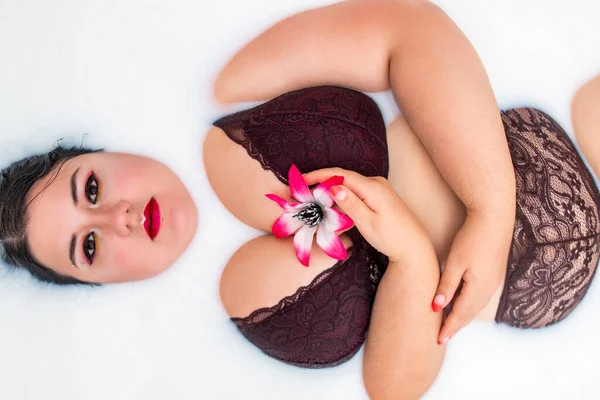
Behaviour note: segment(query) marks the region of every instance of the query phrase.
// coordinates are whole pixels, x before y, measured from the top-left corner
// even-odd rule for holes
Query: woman
[[[346,246],[353,246],[347,262],[336,263],[313,246],[311,268],[301,268],[292,251],[292,239],[277,239],[268,235],[250,241],[231,258],[221,279],[221,297],[226,309],[244,335],[266,353],[286,362],[307,367],[332,366],[352,356],[364,340],[372,302],[374,315],[366,345],[364,373],[368,393],[420,394],[432,383],[443,357],[444,343],[475,316],[519,327],[543,327],[564,319],[580,301],[589,286],[598,260],[598,193],[591,176],[565,133],[551,118],[538,110],[520,109],[498,113],[486,76],[471,46],[438,8],[424,2],[350,2],[296,15],[272,27],[238,52],[221,72],[215,85],[216,98],[224,102],[259,100],[289,92],[258,107],[220,119],[207,136],[204,149],[208,177],[220,199],[230,211],[247,224],[268,233],[281,211],[260,194],[288,195],[286,175],[291,161],[304,172],[336,165],[368,175],[386,176],[389,161],[389,182],[424,227],[438,262],[446,266],[440,278],[438,269],[407,281],[419,288],[411,298],[405,284],[385,273],[375,297],[374,289],[386,266],[355,231],[344,238]],[[406,119],[395,120],[382,135],[382,121],[369,100],[347,89],[316,86],[333,83],[372,92],[391,88]],[[434,257],[427,245],[408,243],[405,256],[429,262]],[[441,314],[433,312],[447,305],[462,279],[464,284],[443,327]],[[403,288],[401,297],[387,278]],[[398,312],[404,303],[414,313]]]
[[[439,9],[427,2],[356,1],[302,13],[276,25],[239,52],[220,74],[216,84],[216,97],[223,102],[266,99],[294,89],[333,83],[369,91],[385,90],[389,83],[406,118],[395,121],[386,131],[375,104],[359,92],[335,87],[316,87],[288,93],[257,108],[221,119],[207,135],[204,150],[208,176],[221,201],[241,220],[268,233],[281,211],[262,196],[268,192],[287,197],[286,172],[292,162],[308,173],[320,158],[319,168],[341,166],[347,187],[336,188],[340,207],[353,217],[360,232],[351,229],[342,239],[350,253],[348,260],[336,264],[314,247],[309,268],[302,268],[291,251],[291,240],[262,236],[246,244],[234,255],[223,272],[221,294],[224,305],[244,334],[268,353],[287,362],[310,367],[334,365],[351,357],[359,349],[371,321],[364,362],[365,385],[373,398],[421,395],[430,385],[441,364],[445,346],[438,346],[477,314],[520,326],[543,326],[566,317],[586,291],[597,261],[597,189],[563,131],[543,113],[525,109],[508,111],[501,120],[483,68],[465,38]],[[189,244],[196,225],[196,212],[189,195],[174,174],[158,163],[131,155],[56,151],[5,170],[0,190],[1,235],[8,261],[24,265],[44,279],[64,283],[81,281],[101,283],[144,278],[156,274],[173,262]],[[588,272],[580,278],[567,271],[558,282],[544,281],[535,267],[550,258],[543,252],[553,234],[576,246],[570,265]],[[554,182],[541,179],[551,166],[559,179],[571,179],[578,191],[570,210],[542,204],[544,192],[569,199],[564,190],[552,192]],[[569,304],[535,303],[562,284],[568,287],[561,295]],[[465,283],[443,328],[440,309],[451,302],[462,278]],[[319,170],[305,177],[310,185],[331,176],[332,170]],[[389,184],[401,197],[396,196],[381,178],[373,179],[346,171],[353,166],[363,175],[389,176]],[[372,211],[353,198],[356,192]],[[517,291],[525,283],[543,284]],[[554,210],[555,214],[539,214],[540,209]],[[284,109],[280,120],[269,117]],[[446,265],[440,281],[439,263]],[[567,249],[554,247],[563,256]],[[521,312],[524,303],[532,309]]]

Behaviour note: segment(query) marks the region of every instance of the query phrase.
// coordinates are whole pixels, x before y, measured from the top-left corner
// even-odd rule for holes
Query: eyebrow
[[[72,235],[69,250],[69,258],[72,264],[72,266],[76,267],[75,258],[75,254],[76,240],[76,236],[74,235]]]
[[[70,183],[71,189],[71,194],[73,202],[76,207],[78,203],[77,186],[77,176],[79,169],[78,167],[74,172],[71,177]],[[72,264],[72,266],[76,267],[75,258],[76,236],[72,235],[69,248],[69,258]]]
[[[77,168],[72,175],[70,180],[71,184],[71,194],[74,204],[77,205],[78,203],[77,186],[76,182],[77,180],[77,176],[79,169],[80,168]]]

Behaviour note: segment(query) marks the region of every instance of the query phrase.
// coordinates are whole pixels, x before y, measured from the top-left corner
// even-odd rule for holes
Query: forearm
[[[389,89],[388,73],[389,59],[389,45],[392,35],[389,28],[392,22],[391,13],[399,8],[412,9],[400,1],[367,0],[363,1],[347,1],[295,14],[273,25],[247,44],[232,57],[217,76],[214,87],[214,94],[217,101],[225,103],[266,100],[289,91],[311,86],[328,85],[349,86],[360,90],[376,92]],[[407,12],[402,18],[410,18]]]
[[[410,22],[413,26],[398,28],[402,31],[410,30],[414,40],[400,40],[392,46],[393,50],[390,57],[390,83],[395,97],[405,117],[428,151],[443,176],[467,208],[467,213],[490,216],[506,222],[508,227],[513,221],[515,209],[515,180],[513,167],[503,127],[492,89],[480,59],[467,39],[453,22],[437,7],[432,6],[425,12],[417,14]]]
[[[446,345],[437,345],[437,338],[442,320],[442,314],[431,312],[431,299],[436,289],[439,278],[439,267],[435,253],[430,241],[425,239],[412,246],[415,250],[400,262],[390,264],[379,285],[373,309],[367,342],[365,347],[363,373],[366,389],[372,399],[409,399],[418,398],[427,391],[435,379],[443,360]]]

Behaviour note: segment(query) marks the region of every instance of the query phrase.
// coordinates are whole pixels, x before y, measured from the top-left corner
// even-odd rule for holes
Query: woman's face
[[[71,276],[84,281],[102,283],[131,281],[151,277],[163,271],[174,263],[191,242],[197,227],[197,210],[189,193],[178,177],[167,167],[161,163],[145,157],[119,153],[94,153],[79,156],[69,160],[36,183],[29,192],[26,201],[30,203],[28,210],[27,236],[32,254],[37,261],[61,274]]]

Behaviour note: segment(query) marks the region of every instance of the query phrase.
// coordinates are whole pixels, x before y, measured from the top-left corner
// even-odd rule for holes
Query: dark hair
[[[79,147],[66,148],[59,145],[47,153],[31,156],[14,163],[0,172],[0,250],[3,246],[2,260],[12,266],[25,268],[35,277],[42,281],[63,285],[70,284],[90,284],[56,272],[40,263],[32,256],[27,237],[28,208],[29,204],[25,202],[27,196],[34,183],[52,172],[55,176],[34,198],[36,197],[51,184],[66,161],[80,155],[103,151]]]

